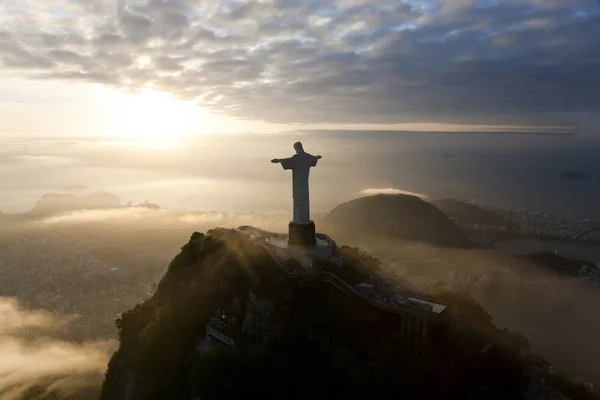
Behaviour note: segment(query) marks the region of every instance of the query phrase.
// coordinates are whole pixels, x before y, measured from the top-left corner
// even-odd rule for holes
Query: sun
[[[192,102],[181,101],[168,94],[150,90],[144,90],[140,93],[132,94],[119,92],[115,94],[114,104],[114,133],[122,138],[145,140],[152,142],[168,142],[192,135],[211,132],[216,127],[214,119],[198,106]]]
[[[281,125],[273,124],[260,120],[249,120],[222,112],[217,112],[206,108],[200,103],[178,99],[171,94],[147,88],[135,93],[125,92],[107,88],[96,88],[100,91],[98,98],[102,105],[103,111],[101,115],[107,115],[104,111],[108,111],[108,119],[98,122],[109,136],[116,137],[142,145],[149,145],[155,148],[164,148],[185,143],[184,138],[199,135],[229,133],[234,134],[246,132],[277,132],[283,129]]]

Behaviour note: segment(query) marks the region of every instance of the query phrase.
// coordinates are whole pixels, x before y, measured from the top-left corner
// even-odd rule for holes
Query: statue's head
[[[294,148],[297,154],[305,153],[304,152],[303,146],[301,142],[297,142],[294,144]]]

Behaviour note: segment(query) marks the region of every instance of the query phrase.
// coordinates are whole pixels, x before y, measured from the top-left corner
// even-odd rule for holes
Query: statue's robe
[[[292,170],[293,176],[293,222],[304,225],[310,223],[309,181],[309,174],[310,168],[317,166],[318,158],[305,152],[296,154],[292,157],[280,160],[282,166],[284,170]]]

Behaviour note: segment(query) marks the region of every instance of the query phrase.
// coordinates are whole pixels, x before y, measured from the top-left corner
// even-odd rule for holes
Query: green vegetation
[[[339,249],[341,256],[350,260],[355,263],[357,262],[375,272],[380,272],[381,261],[371,255],[365,251],[357,247],[341,246]]]
[[[286,280],[268,253],[241,235],[213,231],[206,235],[195,233],[170,265],[152,297],[125,314],[119,321],[120,347],[109,365],[101,399],[114,399],[122,386],[123,369],[130,371],[135,378],[134,399],[155,399],[274,398],[302,399],[383,397],[434,399],[518,399],[526,390],[528,383],[522,372],[535,356],[524,336],[496,328],[489,314],[466,292],[438,290],[427,299],[449,307],[433,324],[430,342],[401,334],[401,317],[373,307],[359,297],[345,294],[331,285],[310,277]],[[274,330],[276,338],[268,348],[259,348],[240,340],[234,348],[217,346],[201,357],[194,348],[214,310],[240,298],[245,305],[249,290],[274,303]],[[358,249],[348,247],[341,250],[348,262],[341,266],[326,263],[322,267],[354,274],[361,270],[371,273],[379,267],[379,261]]]
[[[125,313],[117,323],[120,342],[119,354],[144,383],[138,390],[139,399],[162,398],[172,391],[172,386],[180,383],[189,355],[194,352],[194,346],[214,309],[228,298],[245,295],[252,284],[258,294],[268,293],[276,297],[286,296],[276,276],[267,278],[269,271],[277,271],[274,261],[259,248],[241,240],[222,240],[215,236],[195,233],[189,242],[170,264],[153,297]],[[105,391],[102,398],[107,399],[109,391]],[[107,380],[111,372],[110,367],[107,373]]]

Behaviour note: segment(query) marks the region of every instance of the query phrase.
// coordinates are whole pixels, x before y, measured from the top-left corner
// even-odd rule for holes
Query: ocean
[[[291,209],[291,173],[272,163],[271,159],[292,156],[294,142],[302,141],[307,152],[324,157],[310,174],[312,212],[325,212],[340,203],[364,194],[390,189],[414,193],[431,198],[451,197],[472,200],[493,206],[533,210],[564,216],[600,219],[600,139],[593,136],[508,133],[461,133],[319,131],[275,134],[243,134],[201,135],[183,140],[138,141],[101,137],[0,137],[0,210],[4,212],[22,212],[32,208],[40,195],[74,185],[106,190],[134,203],[148,201],[174,209],[270,213],[289,213]]]

